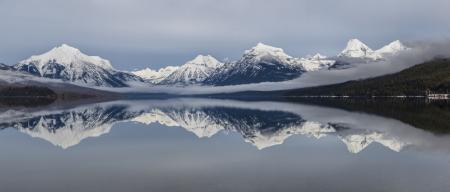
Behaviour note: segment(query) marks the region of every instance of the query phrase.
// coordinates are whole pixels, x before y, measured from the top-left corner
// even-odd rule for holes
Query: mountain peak
[[[361,50],[372,51],[368,46],[358,39],[350,39],[347,43],[347,45],[345,49],[343,50],[359,50],[357,51]]]
[[[392,42],[378,50],[376,52],[383,54],[394,54],[400,51],[403,51],[408,49],[401,41],[397,40]]]
[[[199,62],[204,62],[206,60],[216,60],[215,58],[210,55],[205,55],[199,54],[201,55],[197,55],[193,60],[190,61],[198,63]]]
[[[78,49],[69,45],[65,44],[61,44],[61,45],[53,48],[49,51],[40,55],[36,55],[32,56],[28,59],[21,61],[20,64],[25,64],[32,63],[36,64],[38,68],[41,68],[48,63],[55,62],[62,65],[67,66],[75,64],[93,64],[100,67],[107,69],[114,69],[109,61],[97,56],[89,56],[83,53]]]
[[[65,56],[78,55],[82,54],[80,50],[76,48],[66,44],[62,44],[58,46],[43,54],[44,55],[50,55],[57,56],[55,55]]]
[[[180,67],[168,66],[167,67],[161,68],[157,71],[149,68],[148,67],[144,69],[132,72],[132,74],[136,75],[144,79],[149,80],[153,83],[158,83],[160,82],[170,75]]]
[[[406,47],[400,40],[396,40],[392,42],[385,46],[388,46],[394,48],[406,48]]]
[[[205,66],[207,67],[216,68],[222,65],[222,63],[217,60],[217,59],[210,55],[198,55],[192,60],[187,62],[185,65]]]
[[[80,50],[76,48],[67,44],[62,44],[59,46],[55,47],[55,49],[60,49],[67,50],[78,51]]]
[[[252,58],[258,60],[262,58],[267,56],[274,57],[282,61],[284,62],[282,63],[288,63],[288,60],[292,59],[292,57],[286,54],[283,49],[275,47],[261,43],[258,43],[258,44],[249,50],[246,50],[244,56],[244,58]]]
[[[374,51],[361,41],[357,39],[350,39],[347,43],[347,45],[345,49],[339,54],[339,56],[354,57],[363,57],[367,56],[373,52]]]
[[[259,43],[250,50],[247,51],[252,52],[260,52],[258,53],[265,52],[284,52],[283,49],[271,46],[260,42],[261,43]]]

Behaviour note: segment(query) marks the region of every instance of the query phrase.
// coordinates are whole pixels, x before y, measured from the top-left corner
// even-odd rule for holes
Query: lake
[[[215,99],[174,98],[157,100],[133,100],[64,105],[56,103],[45,106],[4,106],[0,108],[0,191],[186,191],[421,191],[450,191],[450,107],[446,101],[420,101],[334,100],[247,101]]]

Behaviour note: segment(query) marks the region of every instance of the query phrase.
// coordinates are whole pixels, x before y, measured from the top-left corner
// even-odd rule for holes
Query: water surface
[[[449,112],[446,104],[427,103],[413,106],[418,110],[411,113],[410,106],[403,104],[396,108],[384,103],[379,110],[370,105],[344,102],[321,103],[217,100],[207,99],[172,99],[162,100],[118,101],[61,107],[56,105],[30,108],[22,107],[5,107],[0,110],[0,167],[0,191],[7,191],[450,191],[450,137],[446,131]]]

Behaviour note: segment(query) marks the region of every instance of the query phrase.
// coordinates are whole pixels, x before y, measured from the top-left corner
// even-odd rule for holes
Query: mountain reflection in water
[[[298,135],[320,139],[326,136],[336,137],[343,142],[350,153],[358,153],[362,151],[372,143],[378,143],[394,151],[399,152],[406,148],[418,150],[426,150],[450,152],[450,136],[443,134],[439,134],[418,128],[398,120],[369,114],[314,105],[278,102],[250,102],[226,100],[198,99],[172,99],[168,100],[153,100],[119,101],[91,104],[67,108],[10,108],[2,109],[0,116],[0,129],[13,128],[34,138],[40,138],[64,149],[77,145],[85,139],[91,137],[97,137],[109,133],[115,124],[123,122],[134,122],[149,125],[157,123],[169,127],[181,127],[201,138],[210,138],[217,134],[234,132],[242,135],[243,140],[261,150],[281,144],[288,138],[294,135]]]

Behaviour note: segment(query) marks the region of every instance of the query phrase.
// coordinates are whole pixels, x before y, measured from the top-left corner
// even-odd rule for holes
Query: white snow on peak
[[[408,50],[409,48],[404,45],[401,41],[397,40],[396,40],[385,46],[375,51],[377,52],[377,53],[385,55],[394,54],[399,53],[397,52]]]
[[[209,76],[214,70],[224,65],[211,55],[198,55],[193,59],[180,66],[170,66],[163,68],[159,69],[158,71],[148,68],[138,71],[132,72],[132,73],[145,79],[149,80],[153,83],[161,83],[170,85],[173,84],[187,84],[199,82],[203,80]]]
[[[163,68],[162,68],[157,71],[149,68],[146,68],[142,70],[132,72],[133,74],[138,76],[144,79],[150,80],[153,83],[158,83],[160,82],[170,75],[180,67],[174,66],[168,66]]]
[[[309,55],[305,58],[302,58],[298,59],[298,61],[306,71],[315,71],[328,68],[329,67],[335,63],[335,60],[331,59],[330,59],[326,56],[317,53],[313,56]]]
[[[261,61],[261,60],[268,59],[272,60],[274,59],[280,62],[281,63],[291,66],[298,66],[302,67],[302,63],[299,58],[296,58],[289,55],[285,53],[283,49],[267,45],[262,43],[258,43],[257,45],[249,50],[246,50],[241,60],[241,61],[245,61],[245,63],[257,63]]]
[[[262,52],[284,52],[283,49],[271,46],[260,42],[261,43],[259,43],[250,50],[247,51]]]
[[[280,59],[283,59],[292,58],[292,57],[286,54],[283,49],[267,45],[262,43],[258,43],[257,45],[249,50],[247,50],[245,51],[245,55],[251,55],[255,56],[259,58],[267,55],[274,56]]]
[[[200,83],[212,74],[215,70],[224,65],[213,57],[209,55],[198,55],[197,57],[181,66],[166,78],[162,82],[166,84],[191,84]]]
[[[133,74],[145,79],[154,79],[159,75],[158,71],[154,70],[151,69],[147,67],[147,68],[140,70],[132,72]]]
[[[356,57],[363,57],[370,56],[374,51],[365,44],[359,40],[357,39],[350,39],[347,44],[346,48],[339,54],[339,56]]]
[[[101,67],[105,69],[113,69],[111,63],[107,60],[97,56],[89,56],[83,53],[78,49],[73,47],[66,44],[59,45],[61,46],[56,47],[45,53],[40,55],[34,55],[27,59],[20,62],[20,64],[27,64],[32,63],[36,65],[39,70],[41,70],[43,66],[49,63],[53,63],[54,62],[65,66],[69,66],[71,68],[75,68],[78,66],[85,64],[92,64]]]
[[[219,67],[223,64],[220,62],[215,58],[210,55],[199,55],[192,60],[186,63],[186,64],[184,65],[206,66],[204,67],[215,68]]]

